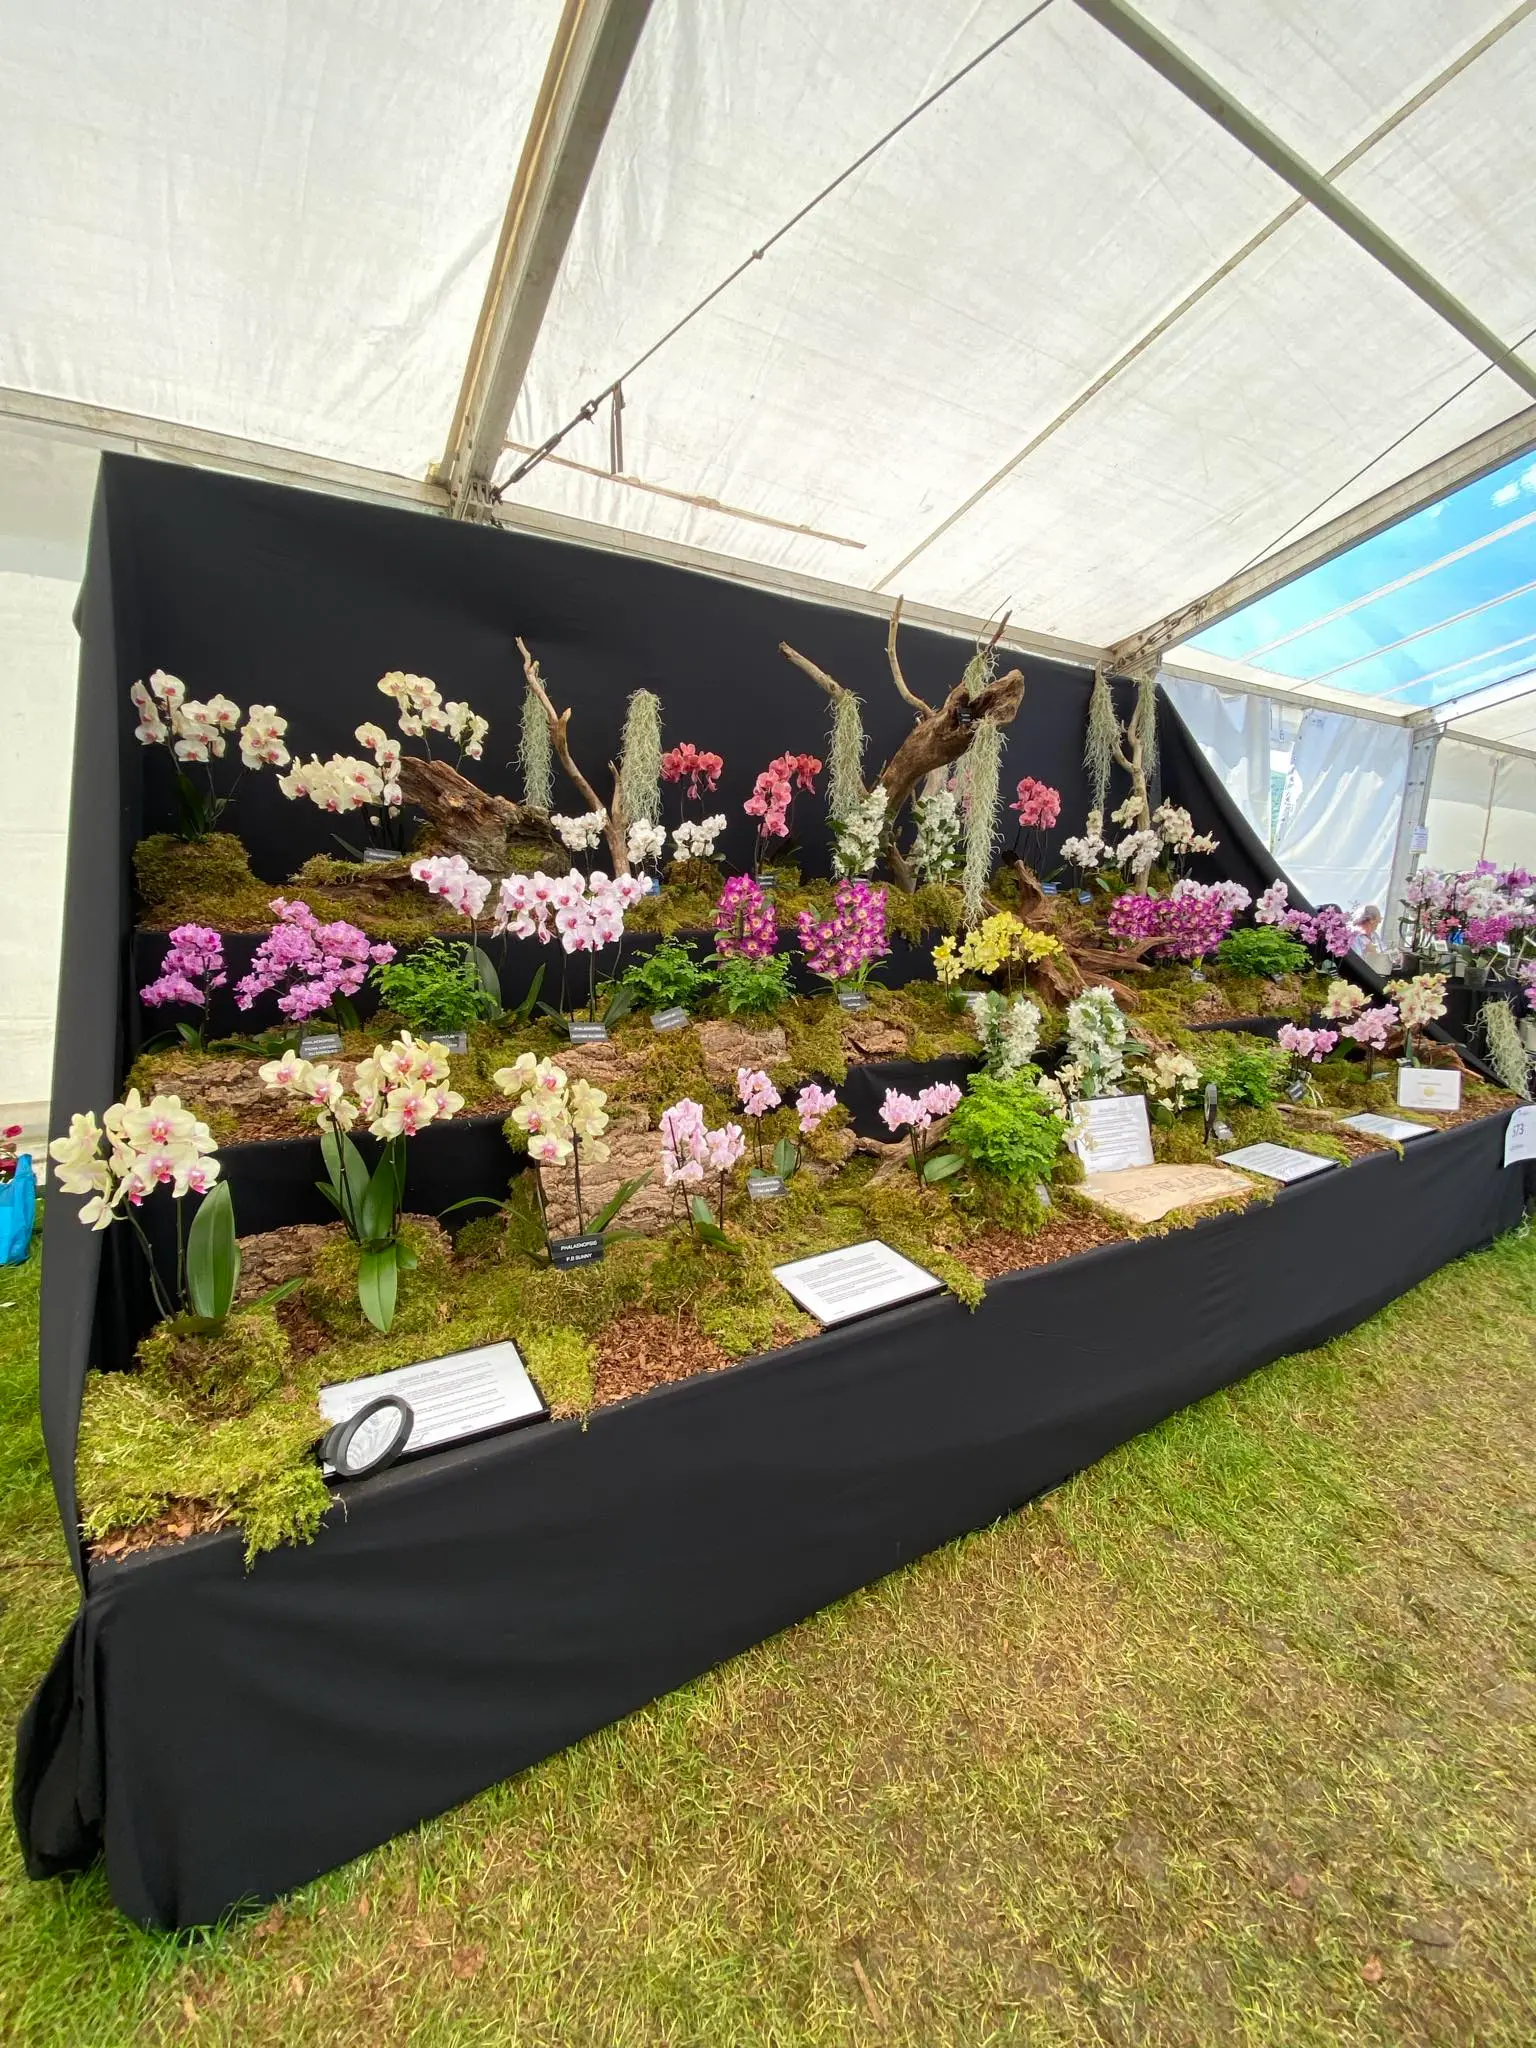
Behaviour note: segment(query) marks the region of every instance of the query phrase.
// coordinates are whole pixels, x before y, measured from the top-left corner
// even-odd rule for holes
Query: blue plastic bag
[[[24,1152],[18,1157],[14,1173],[8,1181],[0,1182],[0,1265],[15,1265],[23,1263],[28,1255],[34,1228],[36,1208],[36,1186],[32,1158]]]

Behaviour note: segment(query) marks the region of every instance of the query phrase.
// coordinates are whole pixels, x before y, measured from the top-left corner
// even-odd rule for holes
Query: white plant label
[[[409,1403],[415,1420],[404,1451],[408,1455],[545,1415],[546,1407],[528,1375],[516,1345],[502,1340],[455,1354],[320,1389],[319,1407],[328,1424],[339,1423],[380,1395],[397,1395]]]
[[[1459,1111],[1461,1104],[1462,1075],[1459,1069],[1439,1069],[1405,1065],[1398,1068],[1397,1103],[1402,1108],[1447,1112]]]
[[[1368,1112],[1341,1119],[1341,1127],[1392,1143],[1405,1143],[1420,1136],[1434,1134],[1436,1127],[1408,1120]]]
[[[1086,1173],[1100,1174],[1153,1165],[1154,1161],[1145,1097],[1139,1094],[1081,1100],[1072,1105],[1073,1141]]]
[[[802,1308],[826,1326],[838,1323],[941,1289],[941,1281],[878,1240],[865,1242],[774,1268],[774,1276]]]
[[[1506,1130],[1504,1153],[1505,1167],[1527,1160],[1536,1159],[1536,1104],[1529,1104],[1512,1111]]]
[[[1330,1170],[1337,1162],[1314,1154],[1269,1142],[1262,1142],[1219,1155],[1220,1163],[1287,1184]]]

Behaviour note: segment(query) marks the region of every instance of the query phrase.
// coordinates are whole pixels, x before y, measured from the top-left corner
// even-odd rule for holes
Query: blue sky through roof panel
[[[1191,647],[1250,664],[1289,682],[1315,681],[1404,709],[1435,707],[1536,669],[1536,455],[1528,453],[1251,604],[1190,642]]]

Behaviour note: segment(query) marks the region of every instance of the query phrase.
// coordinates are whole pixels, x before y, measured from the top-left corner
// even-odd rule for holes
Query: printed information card
[[[800,1306],[824,1325],[836,1324],[941,1289],[942,1282],[879,1240],[866,1242],[773,1268],[774,1276]]]
[[[1134,1094],[1077,1101],[1072,1107],[1072,1128],[1074,1144],[1086,1173],[1101,1174],[1153,1165],[1154,1161],[1145,1096]]]
[[[507,1340],[321,1389],[319,1407],[329,1426],[343,1421],[380,1395],[397,1395],[409,1403],[415,1419],[403,1454],[411,1455],[469,1437],[544,1417],[548,1409],[527,1374],[516,1345]]]
[[[666,1033],[683,1029],[689,1021],[686,1008],[675,1006],[651,1014],[652,1029],[658,1033]]]
[[[1220,1155],[1220,1163],[1287,1184],[1327,1171],[1338,1163],[1333,1160],[1270,1142],[1248,1145]]]
[[[1342,1127],[1392,1143],[1404,1143],[1419,1136],[1434,1134],[1436,1127],[1408,1120],[1366,1112],[1339,1120]]]
[[[314,1060],[341,1055],[342,1041],[339,1033],[331,1031],[301,1034],[298,1046],[299,1057],[306,1060]]]
[[[1403,1065],[1398,1068],[1397,1101],[1399,1107],[1433,1111],[1454,1112],[1461,1107],[1462,1075],[1460,1069],[1442,1069]]]
[[[1528,1160],[1536,1159],[1536,1104],[1529,1104],[1516,1109],[1511,1115],[1506,1130],[1503,1162],[1506,1167]]]

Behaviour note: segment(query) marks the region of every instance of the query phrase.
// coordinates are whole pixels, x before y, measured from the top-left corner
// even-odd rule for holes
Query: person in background
[[[1382,914],[1378,906],[1368,903],[1360,911],[1355,921],[1356,935],[1353,950],[1360,954],[1365,964],[1378,974],[1386,974],[1391,970],[1392,960],[1380,943]]]

